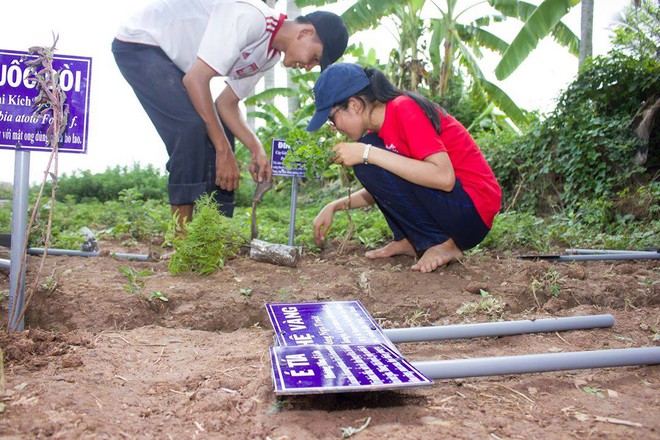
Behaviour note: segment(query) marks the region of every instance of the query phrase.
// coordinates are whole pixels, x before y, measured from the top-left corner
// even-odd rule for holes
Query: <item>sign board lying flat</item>
[[[416,369],[406,360],[384,345],[307,345],[305,346],[276,346],[270,348],[275,393],[281,395],[376,391],[428,385],[433,382]]]
[[[0,149],[43,151],[52,151],[47,142],[47,131],[52,121],[52,116],[48,113],[41,115],[33,115],[32,103],[37,94],[35,81],[31,79],[29,70],[22,60],[24,56],[33,57],[24,52],[5,50],[0,50]],[[61,136],[58,152],[86,153],[88,132],[88,115],[91,75],[91,58],[65,55],[53,55],[53,68],[59,72],[59,83],[66,96],[69,113],[66,130]]]
[[[382,344],[395,348],[360,301],[339,301],[335,302],[301,303],[276,303],[266,304],[269,317],[274,328],[277,344],[283,346],[324,345],[357,344],[361,345]]]
[[[276,346],[270,348],[275,394],[307,394],[358,391],[371,391],[427,385],[433,383],[401,356],[359,300],[311,303],[280,303],[266,304],[270,320],[275,330]]]

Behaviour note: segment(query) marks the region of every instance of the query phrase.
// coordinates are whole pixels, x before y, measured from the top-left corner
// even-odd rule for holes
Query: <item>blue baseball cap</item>
[[[307,127],[307,132],[312,132],[317,130],[327,121],[330,111],[334,105],[347,99],[359,92],[371,84],[362,66],[350,63],[339,63],[329,66],[327,69],[323,70],[315,84],[313,91],[315,99],[315,106],[316,110]]]

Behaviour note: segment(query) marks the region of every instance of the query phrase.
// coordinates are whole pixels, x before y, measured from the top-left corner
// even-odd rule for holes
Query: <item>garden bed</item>
[[[399,345],[401,352],[411,361],[655,346],[660,324],[660,265],[657,261],[624,261],[565,263],[520,260],[511,255],[477,254],[428,275],[408,270],[413,258],[398,257],[373,262],[363,257],[364,249],[355,247],[341,256],[332,247],[321,253],[304,255],[297,268],[273,266],[241,257],[229,261],[224,269],[206,277],[190,274],[171,276],[165,262],[130,262],[109,258],[48,257],[41,281],[26,318],[28,332],[0,335],[6,382],[1,402],[0,433],[7,438],[245,438],[276,439],[341,438],[345,429],[366,426],[355,438],[656,438],[660,436],[660,366],[582,370],[435,381],[434,386],[393,392],[354,393],[276,398],[273,389],[268,349],[274,340],[264,303],[360,300],[384,328],[601,314],[610,313],[617,319],[613,328]],[[119,247],[116,243],[101,243],[101,248],[130,253],[146,253],[148,249]],[[27,286],[31,286],[40,257],[29,256]],[[140,274],[132,284],[121,269],[127,267]],[[0,290],[8,290],[8,273],[1,271]],[[158,291],[168,302],[151,295]],[[7,315],[5,298],[1,314]]]

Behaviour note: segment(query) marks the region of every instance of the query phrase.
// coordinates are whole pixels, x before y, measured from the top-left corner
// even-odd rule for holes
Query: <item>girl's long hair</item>
[[[423,111],[434,127],[437,133],[441,134],[441,121],[439,111],[445,113],[443,109],[422,95],[412,92],[401,90],[394,86],[384,74],[378,69],[365,67],[364,71],[371,84],[356,94],[356,97],[361,98],[371,103],[375,101],[386,103],[402,95],[410,97]]]

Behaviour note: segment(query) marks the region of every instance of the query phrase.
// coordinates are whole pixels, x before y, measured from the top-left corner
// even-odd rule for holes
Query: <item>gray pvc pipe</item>
[[[656,252],[628,252],[626,253],[609,253],[586,255],[562,255],[555,257],[544,258],[549,260],[570,261],[589,261],[612,260],[631,260],[654,259],[660,259],[660,253]]]
[[[618,250],[610,250],[588,249],[565,249],[565,252],[569,254],[589,255],[598,254],[656,254],[659,252],[653,251],[640,251]]]
[[[484,376],[544,372],[566,370],[660,364],[660,347],[647,347],[641,348],[616,349],[578,352],[556,353],[529,355],[493,357],[453,360],[411,362],[414,367],[431,379],[447,379]]]
[[[503,336],[540,332],[551,332],[584,329],[613,327],[615,321],[612,315],[606,314],[602,315],[583,316],[516,321],[467,324],[410,328],[388,329],[383,330],[384,334],[394,343],[416,342],[438,340],[468,338]]]
[[[48,255],[61,256],[97,257],[100,255],[100,252],[89,252],[73,250],[59,249],[48,249]],[[149,255],[140,254],[118,253],[111,253],[108,255],[121,259],[144,261],[149,261],[150,259]],[[28,248],[27,253],[33,255],[44,255],[44,248]]]
[[[25,263],[24,245],[27,233],[30,151],[16,150],[15,155],[14,178],[11,227],[11,241],[13,245],[10,250],[10,286],[8,310],[9,331],[22,331],[24,327],[24,319],[19,318],[24,307],[25,269]]]
[[[5,269],[10,269],[11,265],[11,264],[10,260],[2,259],[0,259],[0,268]]]

